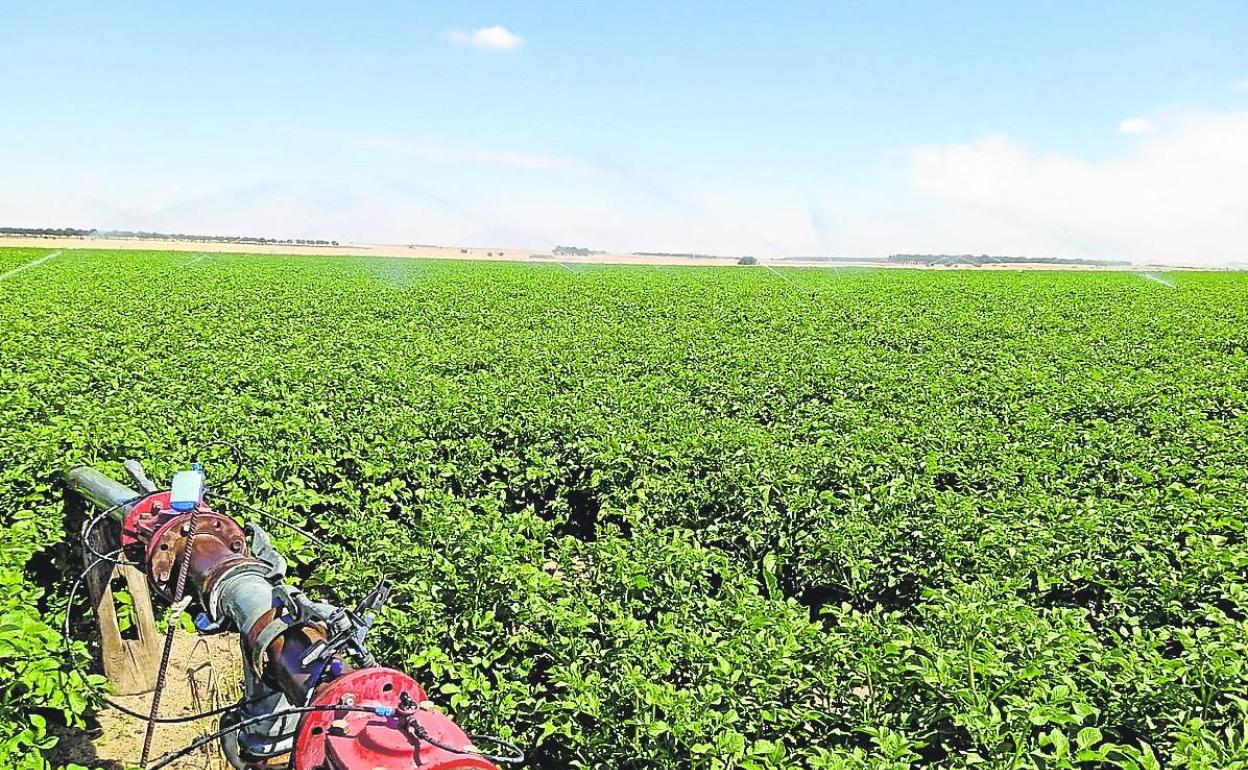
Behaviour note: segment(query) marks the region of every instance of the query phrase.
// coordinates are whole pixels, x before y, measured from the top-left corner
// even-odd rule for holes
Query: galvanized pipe
[[[63,476],[67,486],[89,502],[103,510],[112,509],[110,516],[120,524],[141,494],[88,466],[77,466],[64,472]]]
[[[217,611],[214,620],[228,619],[233,622],[234,626],[245,633],[253,627],[263,615],[274,607],[274,594],[272,585],[264,576],[250,572],[245,572],[240,574],[224,576],[217,588],[215,607]]]

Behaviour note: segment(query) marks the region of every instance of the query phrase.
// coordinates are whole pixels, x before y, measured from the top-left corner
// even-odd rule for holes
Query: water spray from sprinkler
[[[63,252],[60,250],[56,250],[44,256],[15,268],[0,275],[0,281],[5,280],[26,270],[35,267],[56,257]]]
[[[760,263],[766,269],[799,292],[807,302],[814,302],[818,293],[799,285],[771,266],[766,264]]]
[[[1176,284],[1163,273],[1162,272],[1140,272],[1136,274],[1143,278],[1163,285],[1169,288],[1177,288]]]

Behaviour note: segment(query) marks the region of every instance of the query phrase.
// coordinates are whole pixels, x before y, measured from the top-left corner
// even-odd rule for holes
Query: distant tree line
[[[42,228],[0,227],[0,235],[8,235],[34,237],[87,237],[184,241],[226,243],[325,246],[339,246],[339,241],[294,238],[284,239],[244,236],[230,236],[174,234],[145,231],[114,230],[104,231],[96,229],[87,230],[72,228]]]
[[[0,227],[0,235],[10,235],[44,237],[80,237],[94,234],[95,230],[83,230],[72,228],[33,228],[11,227]]]
[[[553,254],[560,256],[586,256],[604,254],[604,251],[592,250],[588,248],[575,246],[569,246],[557,245],[553,250]]]
[[[967,254],[956,255],[934,254],[893,254],[888,257],[888,261],[894,263],[934,265],[974,265],[997,264],[1050,264],[1073,265],[1121,266],[1131,265],[1129,261],[1122,260],[1099,260],[1075,258],[975,255]]]

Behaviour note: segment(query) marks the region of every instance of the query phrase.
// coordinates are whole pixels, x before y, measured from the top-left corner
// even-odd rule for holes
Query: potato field
[[[529,749],[528,768],[1183,768],[1248,769],[1248,275],[1182,271],[1151,280],[1133,273],[642,267],[71,250],[0,281],[0,767],[41,768],[56,763],[49,726],[89,724],[103,680],[74,673],[59,634],[68,586],[81,562],[59,471],[86,461],[117,477],[131,456],[164,481],[212,440],[237,444],[246,463],[227,493],[289,517],[328,542],[326,547],[273,527],[305,588],[345,602],[389,576],[396,588],[370,638],[381,661],[408,669],[465,729],[503,735]],[[230,452],[205,449],[210,484],[231,475]],[[47,250],[0,250],[0,274],[44,256]],[[94,653],[89,622],[74,623],[77,660]]]

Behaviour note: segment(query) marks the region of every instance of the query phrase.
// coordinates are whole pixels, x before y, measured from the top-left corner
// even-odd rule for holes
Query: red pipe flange
[[[121,541],[128,558],[137,561],[141,559],[155,591],[166,600],[173,600],[171,579],[176,573],[176,563],[187,555],[183,553],[191,513],[172,510],[169,506],[170,492],[150,494],[134,505],[122,522]],[[197,591],[205,591],[218,576],[240,562],[250,561],[245,532],[233,519],[201,504],[197,518],[198,522],[191,571],[188,576],[191,586]]]
[[[352,672],[320,688],[310,704],[324,706],[347,705],[381,709],[386,715],[356,711],[319,711],[306,713],[300,723],[295,743],[295,770],[411,770],[414,766],[424,770],[449,770],[460,768],[495,770],[493,763],[471,753],[468,736],[445,715],[427,708],[399,709],[400,700],[404,694],[411,703],[424,704],[427,696],[419,684],[402,672],[384,668],[370,668]],[[438,743],[454,748],[462,748],[469,753],[449,751],[417,737],[408,723],[412,723]]]
[[[142,551],[150,540],[152,534],[159,526],[161,520],[176,512],[171,509],[170,504],[171,493],[167,491],[154,493],[144,497],[132,506],[123,519],[120,536],[121,543],[127,554],[132,554],[137,550]]]

